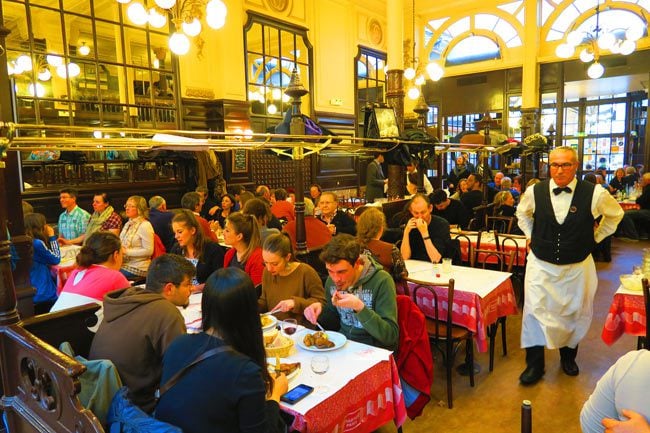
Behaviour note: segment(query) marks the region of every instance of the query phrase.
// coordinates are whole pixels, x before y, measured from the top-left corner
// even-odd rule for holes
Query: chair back
[[[515,217],[499,216],[487,216],[486,228],[490,230],[495,230],[502,234],[510,234],[513,226],[514,221]]]
[[[643,302],[645,306],[645,318],[646,316],[645,325],[645,348],[650,350],[650,321],[647,319],[650,314],[650,289],[648,285],[648,280],[649,279],[645,278],[641,280],[641,284],[643,287]]]
[[[495,247],[498,251],[499,239],[499,233],[497,230],[493,229],[483,229],[478,231],[477,235],[477,239],[476,243],[475,248],[481,248],[481,240],[485,241],[486,239],[486,235],[492,235],[494,239]]]
[[[492,214],[492,210],[494,205],[493,203],[489,203],[489,204],[477,206],[472,209],[473,216],[470,221],[468,225],[468,230],[481,230],[487,226],[487,217]]]
[[[507,252],[503,251],[483,249],[471,247],[470,250],[470,263],[471,267],[484,269],[489,268],[495,269],[503,272],[507,272],[511,273],[514,261],[515,251],[509,251]]]
[[[414,281],[417,285],[413,291],[413,298],[417,305],[418,293],[427,292],[431,294],[432,302],[432,308],[434,313],[435,329],[435,338],[450,340],[452,337],[452,330],[453,324],[452,320],[454,293],[454,287],[455,281],[452,277],[447,283],[437,283],[433,286],[429,283],[420,282]],[[446,317],[443,321],[447,325],[445,326],[446,334],[444,335],[440,335],[440,314],[442,307],[437,294],[433,287],[438,287],[447,288],[447,302]]]
[[[525,267],[526,256],[525,255],[520,259],[519,249],[526,246],[526,238],[523,237],[517,238],[502,234],[500,237],[500,242],[497,248],[501,251],[506,251],[506,246],[512,246],[514,250],[518,252],[515,255],[516,259],[514,265],[516,267]]]

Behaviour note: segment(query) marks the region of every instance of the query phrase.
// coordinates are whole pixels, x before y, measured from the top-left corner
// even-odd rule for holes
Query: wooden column
[[[306,235],[304,219],[304,212],[305,208],[304,199],[304,177],[301,162],[304,158],[303,147],[297,147],[293,149],[293,163],[296,168],[296,190],[295,194],[296,198],[295,206],[296,228],[296,249],[295,253],[303,253],[307,252],[306,243]],[[300,76],[295,68],[292,73],[290,82],[285,93],[292,98],[290,133],[293,135],[305,135],[305,126],[301,111],[301,98],[308,92],[301,83]]]

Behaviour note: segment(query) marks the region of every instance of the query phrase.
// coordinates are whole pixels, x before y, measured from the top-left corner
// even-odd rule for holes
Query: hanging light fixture
[[[174,25],[174,32],[169,39],[169,47],[174,54],[183,55],[189,52],[191,43],[190,38],[196,38],[195,43],[198,48],[200,57],[202,48],[204,42],[200,35],[203,28],[202,22],[206,23],[209,28],[218,29],[224,26],[227,14],[227,8],[223,0],[154,0],[155,6],[147,10],[141,0],[116,0],[120,3],[127,5],[127,15],[132,22],[137,25],[144,25],[148,24],[156,28],[162,28],[167,22],[168,17]]]
[[[415,0],[412,0],[412,19],[413,39],[410,48],[412,52],[411,56],[407,50],[405,53],[405,64],[411,64],[404,70],[404,78],[411,82],[406,94],[410,99],[415,100],[419,98],[421,93],[421,86],[425,84],[426,80],[425,72],[432,81],[437,81],[441,79],[444,73],[443,69],[438,63],[434,62],[427,64],[423,71],[422,65],[416,55],[416,45],[415,8]]]
[[[604,51],[608,50],[614,54],[630,55],[636,48],[636,41],[644,35],[645,29],[638,26],[634,25],[626,29],[619,28],[617,32],[601,27],[600,20],[600,6],[595,7],[596,26],[588,31],[583,31],[573,30],[566,35],[566,41],[557,46],[556,51],[557,56],[563,58],[568,58],[572,57],[577,49],[579,50],[579,57],[582,62],[587,63],[592,63],[587,70],[588,76],[593,79],[599,78],[604,74],[605,68],[600,62],[600,58]],[[623,37],[620,33],[624,33]]]
[[[89,55],[90,51],[90,47],[86,45],[86,42],[82,42],[81,46],[78,47],[78,54],[82,56],[86,56]]]

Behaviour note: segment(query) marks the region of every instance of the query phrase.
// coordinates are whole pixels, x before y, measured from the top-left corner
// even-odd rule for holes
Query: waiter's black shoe
[[[571,376],[577,376],[579,373],[579,368],[575,360],[571,359],[562,359],[561,361],[561,365],[562,369],[566,375]]]
[[[544,369],[537,366],[528,366],[522,373],[519,378],[521,385],[532,385],[536,383],[543,377],[545,373]]]

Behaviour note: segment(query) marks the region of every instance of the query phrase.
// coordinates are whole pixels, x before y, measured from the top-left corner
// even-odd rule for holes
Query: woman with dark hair
[[[214,271],[223,267],[224,257],[224,251],[221,246],[205,238],[200,225],[194,214],[190,211],[186,209],[182,209],[176,212],[172,220],[172,227],[176,241],[170,252],[171,253],[183,256],[195,266],[197,272],[193,281],[194,291],[200,291],[203,285],[207,279]]]
[[[323,285],[316,271],[309,265],[295,261],[293,254],[290,238],[285,234],[273,234],[268,237],[264,243],[262,254],[265,265],[262,282],[262,293],[258,301],[259,312],[264,312],[275,310],[281,311],[276,316],[282,320],[289,318],[293,318],[304,325],[308,323],[304,318],[303,313],[305,308],[315,302],[325,303],[325,298]]]
[[[188,370],[175,385],[162,395],[156,408],[156,418],[179,427],[186,433],[284,432],[286,427],[280,417],[279,398],[288,390],[288,382],[283,373],[273,379],[268,371],[255,289],[251,280],[242,270],[231,268],[222,268],[211,275],[206,282],[202,298],[203,333],[182,335],[171,344],[164,354],[161,383],[165,383],[179,371],[208,350],[228,346],[225,350],[199,362]]]
[[[57,239],[52,228],[46,222],[45,215],[38,213],[32,213],[24,216],[24,223],[26,234],[33,239],[33,251],[32,264],[29,272],[31,285],[37,290],[33,298],[35,314],[40,314],[47,313],[57,299],[56,284],[50,270],[50,266],[59,264],[61,256]]]
[[[235,197],[231,194],[228,193],[221,196],[221,210],[218,210],[215,215],[214,220],[218,223],[220,228],[224,228],[226,219],[230,214],[235,212],[234,209],[236,202]]]
[[[223,232],[224,243],[232,248],[226,252],[224,259],[224,267],[236,267],[245,271],[251,278],[255,286],[261,285],[262,280],[262,276],[264,268],[260,238],[260,230],[255,216],[246,214],[239,212],[233,212],[226,220]]]
[[[617,168],[613,177],[609,184],[609,190],[611,194],[615,194],[620,191],[625,191],[626,186],[624,176],[625,178],[625,170],[622,168]]]
[[[130,287],[129,281],[119,272],[123,259],[122,246],[119,237],[110,232],[100,231],[92,234],[86,239],[84,245],[77,255],[76,260],[78,267],[70,275],[51,311],[55,311],[91,303],[102,303],[105,294],[114,290]]]

